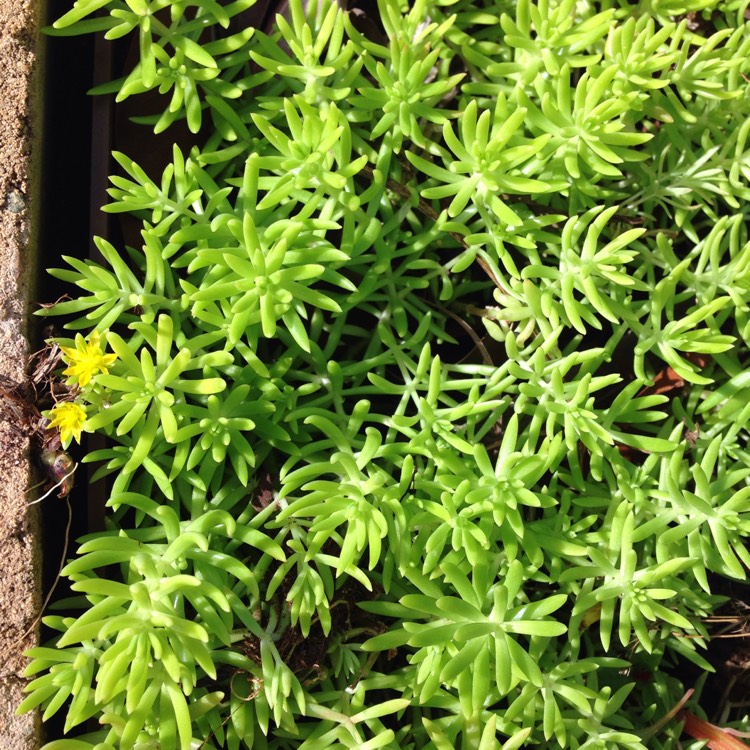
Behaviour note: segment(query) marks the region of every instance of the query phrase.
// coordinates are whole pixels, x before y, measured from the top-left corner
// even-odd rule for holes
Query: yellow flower
[[[73,437],[79,443],[85,421],[87,417],[86,412],[80,405],[70,402],[64,402],[56,405],[53,409],[46,413],[50,420],[48,427],[52,428],[56,427],[59,431],[62,444],[65,448]]]
[[[108,373],[108,368],[116,361],[117,354],[104,354],[100,344],[100,336],[98,331],[93,331],[88,341],[80,334],[76,334],[75,347],[61,347],[66,362],[70,365],[63,373],[76,381],[80,387],[85,387],[90,382],[93,376],[99,373]]]

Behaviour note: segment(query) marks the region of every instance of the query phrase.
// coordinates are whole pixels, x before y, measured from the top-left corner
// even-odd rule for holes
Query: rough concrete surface
[[[34,174],[40,160],[41,99],[38,95],[41,85],[38,30],[42,4],[36,0],[0,0],[0,375],[15,381],[23,381],[28,356],[29,304],[35,276],[35,233],[38,187]],[[34,713],[16,718],[15,709],[23,696],[25,658],[22,652],[34,644],[36,633],[32,627],[39,607],[36,509],[28,508],[25,494],[29,478],[28,439],[13,426],[13,419],[6,409],[0,409],[0,750],[33,750],[39,746],[38,718]]]

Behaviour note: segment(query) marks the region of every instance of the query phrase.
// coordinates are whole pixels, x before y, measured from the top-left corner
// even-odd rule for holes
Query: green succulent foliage
[[[139,37],[140,61],[123,79],[103,88],[121,99],[155,89],[170,97],[162,115],[149,120],[158,132],[183,117],[202,142],[188,152],[175,145],[170,165],[154,176],[120,152],[106,210],[142,221],[141,246],[118,248],[98,237],[99,262],[70,259],[52,274],[78,288],[71,298],[39,312],[65,316],[67,329],[99,337],[114,362],[80,383],[75,400],[87,412],[83,430],[102,433],[105,446],[84,456],[109,483],[109,528],[85,538],[63,572],[72,583],[67,615],[46,617],[52,641],[29,652],[27,709],[64,714],[66,738],[47,743],[46,750],[320,750],[324,748],[506,750],[528,746],[635,750],[680,747],[680,725],[661,723],[687,689],[667,669],[688,661],[706,673],[707,617],[718,608],[717,577],[745,580],[750,561],[750,453],[747,449],[750,242],[748,232],[750,34],[742,3],[643,1],[636,12],[618,1],[377,2],[377,12],[292,0],[270,28],[253,29],[247,19],[253,2],[80,0],[56,25],[60,32]],[[91,718],[102,728],[76,735]]]
[[[451,17],[439,25],[409,23],[405,28],[394,12],[389,20],[387,10],[383,20],[390,39],[388,50],[371,46],[372,55],[363,56],[366,69],[378,85],[368,85],[358,88],[358,95],[352,101],[356,109],[369,113],[376,122],[370,134],[371,140],[388,133],[387,142],[396,154],[400,152],[405,137],[418,147],[427,149],[428,143],[421,130],[429,123],[442,124],[446,118],[445,111],[437,106],[463,78],[463,74],[445,75],[447,68],[444,49],[438,42],[449,30],[453,22]],[[412,8],[407,18],[420,19],[425,12],[425,4],[417,2]],[[436,80],[425,85],[425,81],[433,74],[433,67],[440,71]],[[365,47],[369,46],[360,38]]]
[[[106,31],[105,38],[113,40],[138,32],[139,60],[125,79],[95,89],[97,93],[117,92],[117,101],[155,89],[162,95],[172,92],[167,109],[155,120],[154,132],[161,132],[176,120],[185,118],[191,131],[196,133],[200,130],[205,99],[208,95],[237,100],[244,90],[235,81],[237,63],[246,58],[242,51],[255,30],[251,28],[227,35],[232,20],[254,5],[256,0],[237,0],[228,4],[210,0],[196,0],[192,2],[160,0],[76,0],[71,10],[58,19],[49,31],[63,35],[80,34],[95,31]],[[216,26],[220,29],[219,38],[209,42],[200,42],[205,30]],[[109,11],[109,16],[100,14],[101,9]]]

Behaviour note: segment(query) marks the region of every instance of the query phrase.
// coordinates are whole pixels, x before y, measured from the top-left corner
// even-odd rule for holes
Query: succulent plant
[[[687,661],[708,672],[706,618],[724,601],[715,591],[721,577],[744,581],[750,560],[748,417],[748,101],[750,34],[743,3],[710,1],[641,3],[549,1],[378,2],[377,11],[293,0],[272,28],[236,30],[251,2],[81,0],[55,25],[73,32],[139,33],[141,62],[108,90],[123,98],[154,88],[171,97],[155,130],[183,117],[193,131],[206,124],[205,141],[153,176],[121,153],[106,209],[142,220],[142,247],[120,250],[97,238],[102,264],[72,259],[54,275],[79,287],[78,296],[42,312],[63,315],[77,338],[60,340],[76,399],[52,416],[64,442],[94,430],[106,435],[105,447],[86,456],[110,482],[110,527],[85,538],[64,571],[76,593],[68,615],[45,618],[55,634],[49,645],[31,650],[29,695],[21,708],[65,713],[65,733],[96,717],[101,730],[48,743],[46,750],[351,749],[677,748],[681,724],[665,722],[686,690],[666,666]]]

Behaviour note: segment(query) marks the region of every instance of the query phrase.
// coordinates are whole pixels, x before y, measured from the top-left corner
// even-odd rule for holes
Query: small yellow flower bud
[[[88,385],[91,381],[92,377],[99,373],[108,373],[108,369],[116,359],[116,354],[104,354],[100,342],[100,336],[98,331],[94,331],[90,336],[88,342],[81,334],[77,334],[75,341],[75,347],[60,347],[65,360],[70,366],[62,372],[81,387]]]
[[[61,444],[66,448],[72,438],[79,442],[86,417],[86,412],[80,405],[70,402],[63,402],[55,406],[48,414],[50,421],[49,428],[57,428],[60,433]]]

